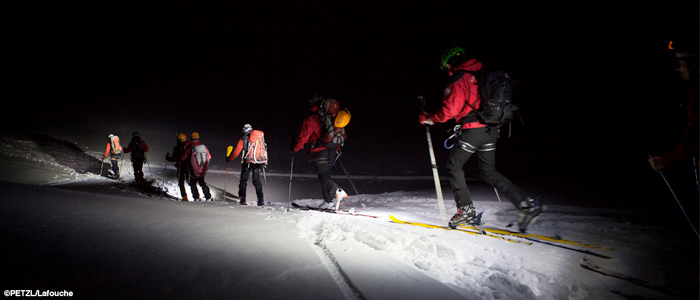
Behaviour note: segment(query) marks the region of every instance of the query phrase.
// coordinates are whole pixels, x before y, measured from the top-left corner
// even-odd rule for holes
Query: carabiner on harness
[[[448,141],[453,140],[456,140],[459,136],[461,132],[461,125],[458,124],[457,126],[456,124],[452,130],[454,132],[444,141],[443,146],[447,149],[452,149],[455,143],[454,141],[448,146]]]

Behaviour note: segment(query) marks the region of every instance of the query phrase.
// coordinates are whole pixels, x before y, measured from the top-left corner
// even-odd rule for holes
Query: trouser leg
[[[199,199],[199,193],[198,189],[197,184],[198,181],[196,176],[192,175],[190,177],[190,181],[189,181],[191,192],[193,199],[191,200],[196,201]]]
[[[454,199],[457,207],[465,207],[472,204],[472,201],[469,189],[467,185],[463,168],[473,153],[462,149],[459,147],[453,147],[449,157],[447,168],[449,181],[454,193]]]
[[[212,198],[209,187],[208,186],[205,181],[205,177],[203,176],[198,178],[197,177],[197,181],[201,187],[204,195],[205,199],[210,199]]]
[[[178,170],[178,184],[182,198],[186,198],[187,192],[186,194],[185,182],[187,177],[187,173],[183,170]]]
[[[252,181],[256,191],[256,194],[258,202],[264,202],[263,190],[263,186],[261,181],[260,178],[260,172],[262,167],[263,166],[259,164],[255,164],[253,167],[252,173],[253,173],[252,177]]]
[[[495,153],[497,136],[498,132],[494,129],[487,133],[489,134],[489,138],[488,142],[482,145],[477,152],[478,161],[477,164],[483,180],[497,189],[499,193],[505,196],[517,207],[521,201],[526,199],[527,195],[520,188],[499,172],[496,169],[496,157]]]
[[[249,177],[250,171],[249,164],[244,163],[241,167],[241,171],[239,185],[239,189],[238,194],[240,203],[241,202],[245,202],[246,200],[246,194],[247,182]]]
[[[313,159],[315,162],[319,180],[321,184],[322,192],[324,201],[328,202],[332,201],[335,196],[336,191],[339,187],[336,183],[332,181],[330,173],[332,168],[332,165],[335,160],[336,154],[336,149],[326,149],[319,152],[313,154]]]

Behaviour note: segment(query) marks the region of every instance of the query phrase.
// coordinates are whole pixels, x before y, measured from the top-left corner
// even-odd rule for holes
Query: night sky
[[[387,160],[399,173],[409,170],[430,174],[424,131],[418,123],[417,95],[427,95],[430,107],[438,106],[446,75],[438,69],[440,56],[447,47],[458,45],[490,67],[507,69],[519,82],[515,96],[526,125],[514,124],[513,137],[499,141],[499,165],[502,171],[534,187],[543,181],[565,178],[564,183],[598,185],[609,181],[638,180],[630,174],[649,171],[644,158],[659,131],[657,127],[671,115],[676,101],[667,96],[677,78],[665,47],[670,39],[688,37],[698,42],[698,1],[371,1],[366,3],[351,1],[274,2],[254,1],[219,2],[199,1],[116,1],[62,2],[48,1],[7,10],[14,18],[6,30],[9,34],[11,77],[12,99],[19,107],[3,128],[5,136],[19,130],[40,130],[48,126],[82,127],[94,121],[139,122],[163,128],[193,128],[235,138],[242,123],[253,123],[286,147],[305,114],[308,95],[315,93],[335,97],[353,113],[345,156],[358,162],[351,171],[371,173]],[[447,134],[450,123],[431,127],[437,148]],[[448,152],[441,149],[437,156],[443,163]],[[615,185],[598,188],[611,191]]]

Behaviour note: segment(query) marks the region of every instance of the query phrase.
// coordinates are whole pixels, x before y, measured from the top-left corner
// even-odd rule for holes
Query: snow
[[[442,225],[430,176],[352,176],[360,191],[380,191],[354,195],[344,173],[334,177],[351,194],[343,207],[381,218],[373,218],[288,209],[289,174],[280,169],[266,173],[266,207],[241,206],[233,202],[238,189],[238,167],[214,168],[206,176],[217,202],[192,202],[172,201],[179,196],[173,167],[155,160],[143,169],[155,187],[161,187],[165,175],[166,198],[157,192],[135,188],[127,157],[122,167],[123,182],[99,176],[101,149],[91,150],[71,142],[45,136],[0,139],[0,186],[2,190],[0,214],[3,237],[3,257],[4,289],[70,290],[78,297],[196,298],[389,299],[623,299],[627,298],[698,299],[698,240],[688,228],[655,221],[653,213],[605,208],[578,207],[547,197],[547,211],[528,232],[613,248],[591,249],[560,243],[514,243],[486,236],[392,223],[389,214],[402,220]],[[505,215],[491,188],[476,181],[470,183],[477,210],[483,211],[486,225],[502,228],[515,220],[516,210],[504,201]],[[292,184],[292,198],[301,205],[319,205],[320,188],[314,174],[295,174]],[[676,292],[672,295],[631,282],[588,271],[578,265],[587,256],[601,266],[635,278],[661,285]],[[454,210],[449,186],[443,181],[448,215]],[[230,197],[222,202],[224,185]],[[250,183],[248,195],[255,195]],[[611,258],[598,257],[583,250]]]

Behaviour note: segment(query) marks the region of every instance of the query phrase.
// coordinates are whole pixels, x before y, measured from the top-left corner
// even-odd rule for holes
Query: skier
[[[186,140],[186,135],[180,132],[177,136],[177,143],[173,150],[172,156],[169,152],[166,155],[166,160],[171,162],[175,162],[175,166],[177,169],[178,184],[182,198],[182,201],[189,201],[186,191],[185,186],[185,181],[188,179],[189,171],[187,167],[187,161],[183,159],[186,149],[191,142]]]
[[[698,90],[698,60],[697,37],[686,41],[682,39],[673,41],[669,46],[677,64],[675,69],[680,78],[677,94],[669,93],[680,97],[669,97],[665,100],[674,106],[674,115],[671,121],[666,121],[667,126],[659,126],[659,134],[662,138],[654,141],[655,152],[662,154],[650,156],[648,161],[652,169],[658,172],[666,183],[680,208],[695,230],[698,223],[699,203],[698,192],[700,185],[698,181],[699,155],[699,143]],[[656,110],[665,106],[658,103]]]
[[[309,101],[311,114],[303,121],[301,129],[292,146],[292,154],[304,148],[307,143],[310,144],[310,153],[315,164],[321,184],[324,201],[319,208],[326,209],[338,209],[344,200],[348,197],[347,193],[332,180],[330,175],[331,169],[340,153],[340,149],[344,142],[346,135],[343,128],[336,128],[334,125],[334,120],[339,113],[344,113],[347,111],[341,111],[339,102],[335,99],[316,96]]]
[[[482,63],[476,59],[469,59],[462,48],[454,47],[447,50],[442,57],[442,68],[449,72],[451,82],[444,91],[442,107],[432,114],[424,112],[419,115],[419,122],[424,125],[432,125],[436,123],[443,123],[454,118],[462,128],[456,143],[457,147],[453,147],[450,153],[447,168],[450,183],[453,189],[457,210],[449,222],[450,228],[464,223],[473,224],[476,211],[466,181],[463,166],[473,154],[477,155],[479,172],[485,182],[495,187],[498,191],[507,196],[519,210],[518,221],[520,231],[524,232],[530,224],[542,211],[541,207],[532,197],[528,197],[522,190],[497,171],[495,167],[495,157],[496,143],[500,130],[496,127],[490,127],[478,121],[468,121],[464,118],[472,112],[472,107],[479,107],[480,99],[476,84],[476,78],[473,74],[467,73],[481,71]],[[462,76],[452,76],[462,70],[467,72],[459,72]]]
[[[230,156],[226,158],[227,163],[231,161],[241,154],[242,162],[238,196],[239,196],[239,204],[246,205],[246,189],[248,178],[252,171],[252,180],[255,187],[257,198],[257,206],[264,206],[263,187],[260,178],[260,171],[267,166],[267,152],[263,132],[259,130],[254,130],[250,124],[245,124],[242,129],[242,137],[238,142],[235,149]]]
[[[109,134],[107,143],[106,150],[103,157],[105,158],[110,157],[110,161],[112,166],[113,175],[112,173],[111,178],[116,179],[120,178],[119,169],[119,163],[121,155],[123,149],[120,144],[118,136],[113,134]]]
[[[199,133],[194,131],[191,135],[191,142],[186,146],[185,151],[180,158],[181,161],[185,161],[188,167],[190,180],[189,183],[194,201],[200,201],[197,183],[201,186],[205,201],[213,201],[213,199],[210,190],[205,181],[205,176],[208,169],[208,164],[211,159],[211,155],[207,147],[201,143]]]
[[[678,128],[682,133],[680,140],[673,149],[659,156],[650,157],[648,160],[652,168],[656,171],[691,161],[693,157],[698,157],[698,79],[698,56],[697,51],[691,50],[685,45],[673,45],[673,42],[670,47],[679,49],[674,51],[677,62],[676,70],[679,74],[683,84],[681,92],[685,102],[681,107],[669,128]]]
[[[137,132],[132,133],[132,138],[127,148],[123,150],[126,153],[131,153],[131,159],[134,171],[135,180],[138,185],[144,183],[143,163],[146,159],[145,152],[149,151],[147,144],[141,138]]]

